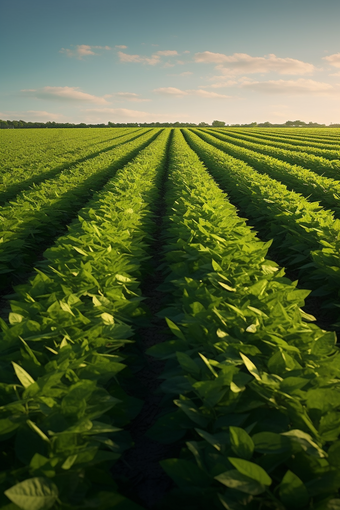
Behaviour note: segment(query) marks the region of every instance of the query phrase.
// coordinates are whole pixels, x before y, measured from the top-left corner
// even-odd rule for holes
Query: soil
[[[156,228],[154,235],[154,240],[150,248],[152,254],[151,267],[155,268],[152,274],[147,276],[145,283],[141,285],[142,295],[146,298],[144,302],[152,314],[150,326],[139,329],[136,336],[145,363],[142,369],[135,375],[134,386],[146,388],[142,410],[127,428],[133,438],[134,446],[125,452],[120,460],[115,464],[112,473],[121,493],[148,509],[152,508],[163,499],[164,495],[174,487],[172,480],[168,477],[159,464],[160,460],[179,456],[179,446],[162,444],[147,437],[146,433],[156,421],[162,410],[161,405],[162,395],[155,393],[161,382],[159,378],[164,369],[164,362],[144,354],[148,348],[156,344],[169,339],[166,333],[161,332],[166,329],[164,321],[156,315],[164,306],[164,294],[156,289],[163,281],[162,272],[156,269],[162,261],[162,227],[165,210],[164,194],[168,171],[169,143],[165,171],[161,185],[155,220]],[[130,395],[137,396],[132,390],[126,390]],[[123,479],[128,480],[125,486]]]

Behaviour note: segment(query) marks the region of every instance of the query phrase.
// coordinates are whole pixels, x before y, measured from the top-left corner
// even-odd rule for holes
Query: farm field
[[[340,327],[340,129],[226,128],[195,128],[33,129],[0,131],[0,305],[0,438],[2,442],[0,472],[0,508],[7,510],[129,509],[228,510],[340,510],[340,351],[337,337]]]

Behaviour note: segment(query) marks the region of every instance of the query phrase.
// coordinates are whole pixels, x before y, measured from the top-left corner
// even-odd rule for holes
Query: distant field
[[[129,510],[156,507],[161,510],[205,510],[209,509],[340,510],[340,354],[337,337],[340,325],[340,128],[226,128],[149,128],[0,130],[0,283],[1,297],[0,369],[1,509],[12,510],[74,509]]]

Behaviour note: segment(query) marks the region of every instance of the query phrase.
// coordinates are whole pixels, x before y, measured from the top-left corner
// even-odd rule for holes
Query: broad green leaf
[[[5,495],[14,503],[24,510],[47,510],[53,506],[58,497],[58,489],[56,485],[47,478],[35,477],[37,478],[31,478],[19,483],[5,491]]]
[[[263,468],[256,464],[247,460],[235,458],[228,457],[229,462],[242,474],[257,481],[261,484],[267,486],[271,485],[272,481],[268,475]]]
[[[232,449],[235,454],[244,459],[249,460],[252,456],[254,449],[254,445],[253,441],[247,432],[241,428],[232,426],[229,428],[230,436],[230,440]]]
[[[14,362],[12,362],[15,372],[19,380],[24,387],[24,388],[28,388],[31,384],[35,383],[34,379],[20,366]]]
[[[200,371],[199,367],[193,359],[187,354],[183,352],[176,352],[176,355],[177,359],[183,370],[195,376],[199,376]]]
[[[10,419],[8,418],[0,419],[0,439],[0,440],[4,440],[1,437],[6,435],[9,434],[15,430],[20,426],[20,422],[14,422]]]
[[[203,414],[202,414],[194,403],[189,399],[184,399],[186,400],[174,400],[175,405],[176,405],[195,423],[203,427],[207,426],[208,420]]]
[[[173,479],[177,485],[181,488],[185,488],[188,486],[207,487],[211,484],[211,480],[209,476],[195,464],[191,462],[185,460],[179,459],[168,459],[160,462],[161,467],[162,467],[169,477]]]
[[[102,313],[101,316],[103,320],[104,324],[109,325],[113,325],[114,323],[114,319],[112,315],[108,313],[104,312],[106,313]]]
[[[291,450],[291,443],[289,439],[283,435],[271,432],[262,432],[255,434],[252,438],[254,445],[255,450],[262,453],[269,454],[276,454],[286,452]]]
[[[241,473],[237,470],[231,470],[224,472],[214,478],[218,481],[229,488],[238,490],[238,491],[253,495],[258,495],[266,491],[266,486],[260,483],[254,479],[247,476]]]
[[[215,377],[218,377],[218,375],[216,371],[214,369],[209,361],[203,354],[199,353],[198,353],[201,358],[205,364],[211,372]]]
[[[196,428],[195,427],[196,432],[204,439],[216,449],[216,450],[221,451],[221,443],[211,434],[203,430]]]
[[[254,364],[250,359],[240,352],[240,355],[249,372],[252,374],[255,379],[260,380],[261,380],[261,378],[259,372],[257,368]]]
[[[304,484],[299,477],[292,472],[293,471],[288,470],[282,480],[280,486],[279,492],[281,501],[289,508],[295,509],[299,509],[304,507],[308,504],[309,497],[307,489]]]
[[[182,332],[178,327],[176,324],[166,317],[166,319],[165,317],[168,326],[173,334],[177,337],[185,341],[185,338]]]
[[[221,287],[222,285],[222,287],[230,292],[236,292],[236,289],[222,282],[218,282]]]
[[[21,314],[16,313],[12,312],[10,312],[9,315],[9,321],[11,325],[14,325],[22,322],[24,318]]]

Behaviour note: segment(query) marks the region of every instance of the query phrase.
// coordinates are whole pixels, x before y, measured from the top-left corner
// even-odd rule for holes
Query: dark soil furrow
[[[156,344],[169,339],[165,331],[164,320],[155,315],[164,307],[164,294],[157,289],[164,279],[162,272],[156,268],[161,264],[162,253],[162,240],[163,218],[165,214],[165,203],[164,199],[169,163],[169,151],[172,137],[172,133],[169,138],[164,174],[159,189],[159,196],[154,219],[156,226],[150,251],[152,258],[149,262],[151,268],[154,268],[152,273],[147,275],[144,282],[141,286],[142,294],[146,299],[145,303],[152,314],[149,326],[139,329],[136,336],[139,349],[144,362],[143,367],[135,374],[133,387],[127,392],[139,398],[142,391],[144,403],[141,411],[128,427],[134,443],[133,447],[125,452],[121,459],[114,467],[112,473],[119,486],[121,492],[146,508],[153,508],[173,486],[173,482],[165,473],[159,465],[159,461],[174,456],[178,456],[177,448],[174,455],[174,446],[161,444],[145,435],[159,417],[161,410],[160,404],[163,396],[156,392],[161,382],[159,378],[164,369],[165,363],[145,354],[146,350]]]

